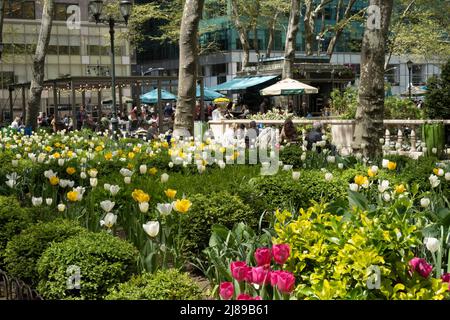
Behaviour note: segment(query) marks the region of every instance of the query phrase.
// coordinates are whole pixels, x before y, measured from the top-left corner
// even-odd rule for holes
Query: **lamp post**
[[[114,140],[117,138],[118,128],[117,109],[116,105],[115,78],[115,61],[114,38],[115,33],[114,28],[116,24],[118,25],[123,23],[128,26],[128,20],[131,14],[132,6],[132,2],[128,0],[120,1],[119,8],[124,21],[117,21],[113,16],[102,17],[103,1],[101,0],[90,0],[89,7],[94,18],[96,23],[104,23],[109,25],[111,56],[111,70],[112,68],[111,77],[111,81],[112,107],[112,116],[111,121]]]
[[[413,62],[410,60],[409,60],[406,62],[409,73],[409,82],[408,86],[409,92],[409,100],[412,100],[411,88],[412,84],[412,70]]]

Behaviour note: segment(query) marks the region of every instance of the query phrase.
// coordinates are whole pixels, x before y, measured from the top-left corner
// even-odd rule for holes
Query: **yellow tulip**
[[[109,160],[108,161],[112,159],[113,156],[111,152],[109,152],[104,155],[105,160]]]
[[[132,196],[134,200],[140,203],[145,202],[149,202],[150,198],[150,196],[146,193],[143,191],[139,189],[135,189],[132,193]]]
[[[100,146],[95,147],[95,151],[97,152],[101,152],[103,150],[103,146],[99,145]]]
[[[158,170],[154,167],[150,168],[148,171],[151,175],[155,175],[156,174]]]
[[[62,145],[58,142],[57,142],[53,145],[58,148]]]
[[[176,195],[177,191],[172,189],[168,189],[164,191],[167,197],[171,199],[174,199]]]
[[[74,202],[78,200],[78,192],[76,191],[71,191],[67,193],[67,197],[70,201]]]
[[[356,185],[361,186],[368,183],[368,178],[364,176],[360,175],[356,175],[358,176],[355,176],[354,180],[355,184],[358,184]]]
[[[48,146],[46,146],[45,149],[45,151],[50,152],[52,151],[52,147]]]
[[[387,165],[387,168],[390,170],[395,170],[397,166],[398,165],[394,162],[389,161]]]
[[[169,146],[168,142],[166,141],[165,140],[162,144],[163,149],[164,148],[168,148]]]
[[[376,173],[373,172],[371,168],[369,168],[368,171],[368,176],[372,178],[376,176]]]
[[[70,158],[74,157],[73,156],[73,151],[69,150],[67,153],[67,157]]]
[[[53,176],[49,178],[49,180],[50,184],[54,186],[59,184],[59,178],[57,176]]]
[[[53,156],[55,159],[59,159],[61,156],[59,152],[55,152],[53,155]]]
[[[133,159],[135,157],[135,153],[131,152],[128,153],[128,158],[131,159]]]
[[[66,170],[66,171],[69,175],[73,175],[76,171],[76,169],[72,167],[68,167]]]
[[[226,148],[224,147],[222,147],[218,150],[222,153],[225,153],[226,152]]]
[[[174,209],[178,212],[182,213],[186,213],[190,208],[192,205],[192,204],[189,200],[185,199],[181,199],[183,200],[177,200],[174,205]]]
[[[131,170],[134,168],[134,165],[130,163],[127,165],[127,168]]]
[[[400,185],[399,185],[395,187],[395,191],[396,193],[400,194],[406,191],[406,189],[404,185],[402,184]]]

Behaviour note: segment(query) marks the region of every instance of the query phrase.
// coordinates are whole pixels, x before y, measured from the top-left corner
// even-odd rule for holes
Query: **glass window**
[[[0,87],[4,88],[8,86],[9,85],[14,83],[14,72],[0,72]]]
[[[66,21],[74,12],[74,11],[67,13],[67,8],[72,5],[74,5],[78,6],[78,3],[55,3],[54,8],[54,19],[58,21]]]
[[[12,19],[30,19],[35,20],[35,1],[13,0],[7,0],[5,6],[5,17]]]
[[[57,55],[58,53],[58,46],[56,45],[49,45],[47,50],[47,54],[52,55]]]
[[[215,64],[211,66],[211,76],[215,76],[225,74],[227,73],[227,64]]]
[[[101,47],[97,45],[88,45],[88,55],[95,55],[99,56],[100,54],[100,49]]]
[[[80,55],[80,46],[70,46],[70,55]]]
[[[59,46],[59,55],[69,55],[69,46]]]

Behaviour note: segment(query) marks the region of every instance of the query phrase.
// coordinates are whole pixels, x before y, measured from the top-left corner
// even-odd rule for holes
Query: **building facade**
[[[111,72],[109,29],[107,25],[91,23],[88,8],[88,0],[55,0],[54,20],[45,66],[45,80],[79,76],[109,76]],[[41,2],[24,0],[6,0],[5,15],[3,30],[3,52],[0,64],[0,105],[2,112],[2,119],[10,118],[9,109],[8,87],[10,84],[28,82],[32,77],[32,61],[40,28],[40,21],[42,13]],[[116,61],[116,76],[131,76],[131,65],[135,57],[128,43],[120,38],[119,33],[125,30],[119,26],[115,28],[117,38],[115,47]],[[42,96],[41,110],[46,111],[53,104],[52,91],[44,89]],[[58,104],[63,105],[71,105],[71,96],[68,90],[58,90]],[[21,92],[14,92],[13,97],[14,101],[14,114],[19,115],[22,110]],[[87,101],[81,101],[81,94],[77,96],[77,105],[89,103],[91,92],[85,92],[84,96]],[[125,91],[125,95],[131,95]],[[28,96],[28,92],[24,93]]]

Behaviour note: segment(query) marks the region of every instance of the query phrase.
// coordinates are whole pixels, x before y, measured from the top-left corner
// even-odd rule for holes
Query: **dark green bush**
[[[8,274],[16,277],[30,284],[35,285],[38,280],[36,266],[38,260],[42,254],[52,243],[61,242],[71,237],[86,231],[75,222],[59,219],[52,222],[46,223],[39,223],[26,229],[20,234],[12,238],[8,243],[5,251],[4,260]]]
[[[6,247],[8,241],[12,239],[12,237],[20,233],[24,229],[28,227],[31,222],[31,219],[28,211],[21,207],[19,203],[14,196],[8,197],[0,196],[0,267],[4,266],[3,265],[4,251]]]
[[[281,161],[285,164],[294,166],[294,168],[298,168],[302,167],[302,165],[301,156],[303,152],[300,146],[298,145],[288,145],[290,146],[285,146],[280,152],[279,156]]]
[[[189,198],[193,203],[191,209],[187,214],[188,218],[185,225],[181,229],[181,236],[184,241],[185,250],[194,253],[198,253],[207,246],[211,233],[211,227],[215,224],[221,224],[231,229],[236,222],[245,222],[252,226],[256,226],[258,219],[255,215],[250,206],[244,204],[238,196],[232,195],[227,192],[213,193],[208,195],[200,194],[195,195]]]
[[[182,273],[175,269],[170,269],[168,270],[158,270],[155,274],[147,273],[134,277],[126,283],[119,284],[117,287],[110,291],[109,295],[105,297],[108,300],[197,300],[202,299],[201,291],[198,285],[186,273]]]
[[[62,242],[52,244],[43,254],[39,260],[37,266],[39,277],[38,292],[46,299],[103,299],[111,287],[119,283],[127,281],[137,270],[137,259],[139,254],[135,248],[129,243],[103,232],[101,233],[85,233]],[[75,266],[79,268],[81,276],[80,289],[67,289],[67,282],[69,277],[67,273],[70,266]]]

